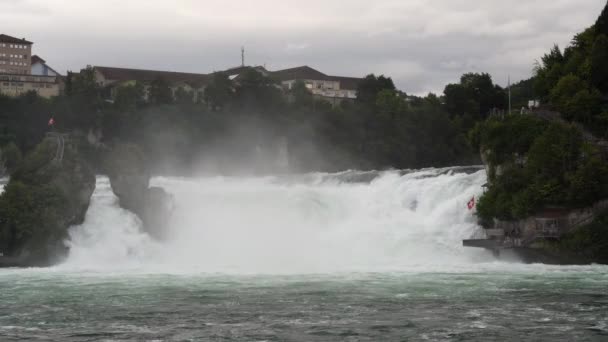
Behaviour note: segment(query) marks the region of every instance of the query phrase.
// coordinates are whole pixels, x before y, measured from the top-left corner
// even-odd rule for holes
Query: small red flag
[[[470,201],[467,204],[468,209],[471,210],[475,207],[475,197],[472,197]]]
[[[48,126],[53,126],[55,122],[54,119],[55,118],[50,118],[50,120],[48,122]]]

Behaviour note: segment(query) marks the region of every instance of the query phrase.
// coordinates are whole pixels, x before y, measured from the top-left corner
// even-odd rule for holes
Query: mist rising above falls
[[[308,273],[342,271],[376,271],[465,264],[491,256],[481,251],[463,249],[461,239],[471,236],[478,228],[465,203],[473,196],[480,194],[486,179],[483,170],[471,173],[434,169],[407,173],[401,172],[366,173],[360,172],[253,178],[237,178],[217,177],[194,179],[158,178],[153,181],[175,197],[175,211],[170,223],[168,241],[157,243],[141,232],[141,224],[134,215],[119,208],[105,178],[100,178],[85,223],[71,229],[69,244],[71,248],[70,257],[62,267],[93,269],[139,268],[155,272],[184,271],[242,273]]]

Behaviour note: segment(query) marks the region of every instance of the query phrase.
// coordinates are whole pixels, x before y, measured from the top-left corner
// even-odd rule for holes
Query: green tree
[[[151,103],[159,105],[162,104],[169,104],[173,103],[174,98],[173,97],[173,93],[168,82],[162,78],[156,78],[151,84],[149,90],[149,95],[148,99]]]
[[[2,163],[10,175],[13,172],[22,159],[22,155],[20,150],[14,142],[11,142],[1,147],[0,148],[0,167]]]
[[[575,93],[571,98],[567,98],[564,103],[561,104],[561,110],[564,117],[588,125],[592,123],[595,115],[601,110],[601,106],[602,98],[601,94],[597,89],[593,88],[591,91],[587,89],[582,89]]]
[[[498,86],[493,84],[491,76],[486,73],[466,73],[461,76],[460,83],[456,84],[449,84],[445,87],[444,92],[446,109],[451,115],[458,116],[468,114],[478,119],[486,118],[493,109],[504,109],[506,104],[506,96],[504,90]]]
[[[130,112],[135,110],[142,103],[144,96],[144,89],[141,83],[137,83],[133,85],[126,85],[120,86],[115,89],[114,102],[114,107],[120,111],[126,111]]]
[[[608,93],[608,36],[605,34],[600,34],[595,40],[590,56],[590,83],[604,93]]]
[[[184,87],[178,87],[176,91],[175,92],[175,101],[180,104],[192,104],[194,101],[194,93],[191,91],[186,90]]]
[[[376,102],[377,96],[382,90],[390,90],[395,91],[396,89],[395,85],[390,77],[385,77],[384,75],[376,76],[374,74],[370,74],[365,77],[357,86],[357,102],[367,105],[373,106]]]
[[[550,101],[558,110],[562,111],[567,108],[568,103],[571,99],[573,95],[577,93],[578,91],[587,87],[584,81],[580,79],[580,78],[573,74],[569,74],[562,77],[553,88],[550,93]]]
[[[227,74],[221,72],[213,74],[211,82],[205,89],[204,94],[204,100],[211,109],[215,111],[223,109],[226,105],[234,97],[233,85]]]
[[[297,107],[312,107],[314,99],[313,100],[313,95],[304,82],[299,80],[295,82],[290,90],[290,94],[293,98],[294,105]]]
[[[596,22],[594,26],[595,30],[598,35],[605,34],[603,35],[608,35],[608,4],[606,4]]]
[[[236,101],[239,105],[241,110],[245,109],[249,112],[260,111],[258,110],[267,111],[280,106],[283,104],[283,96],[281,90],[277,87],[277,83],[272,79],[264,75],[254,68],[247,68],[238,76],[235,92],[235,97]]]

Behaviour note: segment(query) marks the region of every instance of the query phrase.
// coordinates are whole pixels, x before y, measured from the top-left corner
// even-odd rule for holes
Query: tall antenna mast
[[[244,46],[241,47],[241,51],[242,67],[246,66],[245,65],[245,50]]]
[[[508,77],[508,105],[509,107],[508,112],[510,116],[512,108],[511,105],[511,89],[510,78],[510,74]]]

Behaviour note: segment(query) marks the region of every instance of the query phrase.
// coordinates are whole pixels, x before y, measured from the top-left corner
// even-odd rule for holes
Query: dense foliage
[[[505,94],[486,74],[465,74],[459,83],[447,86],[444,98],[431,94],[421,98],[397,91],[390,77],[369,75],[360,83],[356,101],[331,102],[313,96],[303,83],[298,82],[289,90],[282,89],[275,81],[252,68],[245,69],[234,82],[222,73],[216,73],[203,94],[194,94],[181,88],[173,91],[164,80],[155,80],[145,91],[143,84],[132,82],[111,90],[101,88],[95,83],[93,70],[89,68],[68,76],[65,95],[46,100],[31,93],[17,98],[0,97],[0,142],[14,142],[23,152],[31,149],[48,129],[46,122],[53,115],[58,130],[96,134],[104,145],[120,142],[132,143],[140,146],[156,172],[191,172],[202,167],[224,172],[239,171],[274,171],[281,146],[289,146],[289,171],[393,168],[412,168],[476,163],[478,159],[465,140],[466,133],[478,119],[487,117],[491,111],[504,106]]]
[[[608,166],[605,148],[599,142],[608,135],[608,107],[606,101],[608,93],[608,43],[605,26],[607,12],[605,8],[596,25],[575,36],[571,45],[562,52],[556,45],[540,59],[533,78],[516,84],[513,89],[516,103],[520,105],[524,97],[533,93],[561,113],[541,119],[531,115],[511,115],[504,118],[494,117],[484,122],[479,122],[469,134],[469,138],[473,145],[481,151],[489,169],[488,188],[478,202],[478,215],[483,223],[489,225],[492,218],[505,219],[523,218],[546,206],[585,207],[608,197]]]
[[[608,222],[608,213],[604,213],[593,222],[585,226],[568,233],[557,241],[545,242],[545,247],[548,251],[560,254],[573,255],[571,256],[582,258],[583,261],[590,260],[596,263],[608,264],[608,236],[607,232]]]
[[[490,170],[488,188],[479,201],[477,209],[479,217],[487,224],[492,218],[507,219],[523,218],[546,205],[578,207],[588,206],[601,199],[608,197],[608,166],[597,147],[584,140],[578,127],[559,121],[551,123],[530,116],[512,115],[502,119],[496,118],[478,124],[471,134],[471,139],[483,152]]]
[[[537,64],[533,81],[536,95],[562,113],[566,119],[579,122],[596,135],[603,137],[608,137],[608,106],[606,99],[608,92],[608,33],[605,27],[608,5],[606,6],[595,25],[576,35],[572,41],[571,45],[562,51],[557,45],[552,48],[549,53],[545,54]]]
[[[64,248],[63,241],[67,233],[67,227],[81,222],[88,206],[89,198],[94,188],[95,180],[94,175],[78,157],[73,149],[67,148],[62,163],[52,161],[56,151],[56,142],[52,139],[46,139],[30,152],[26,156],[13,173],[0,198],[0,251],[6,256],[21,257],[34,264],[48,262],[51,255]]]

